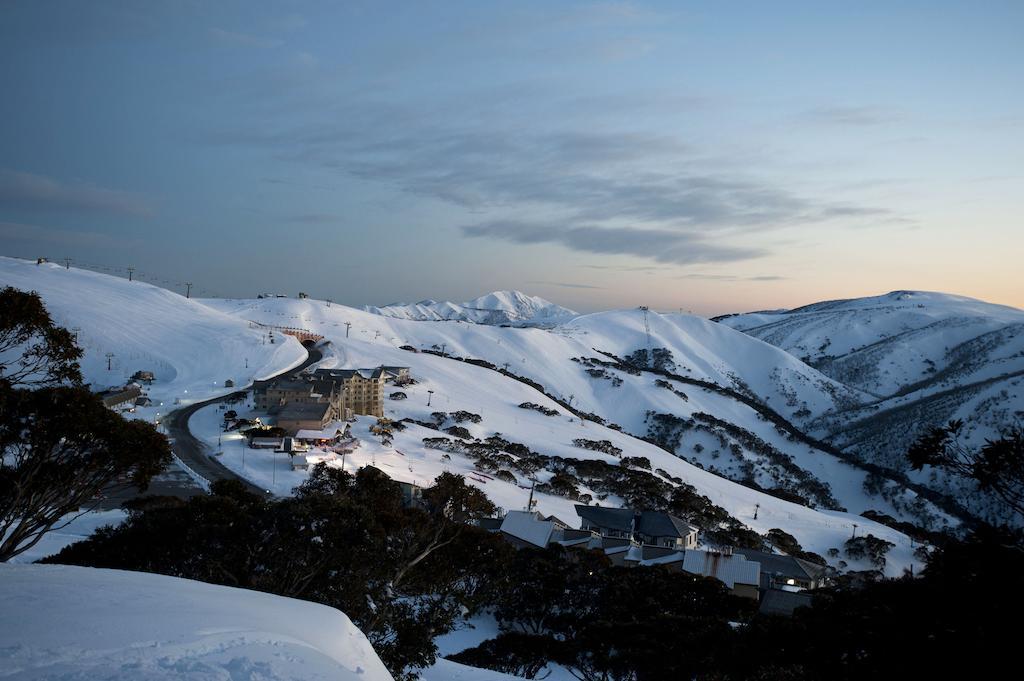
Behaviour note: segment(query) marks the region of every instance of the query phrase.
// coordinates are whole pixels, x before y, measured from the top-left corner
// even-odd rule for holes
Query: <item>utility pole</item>
[[[346,339],[349,338],[349,333],[351,325],[351,322],[345,322],[346,330]]]
[[[428,408],[431,404],[431,402],[432,396],[434,392],[433,390],[428,390],[428,400],[427,404]]]
[[[527,512],[529,512],[533,509],[534,501],[533,497],[534,495],[534,490],[536,482],[536,477],[531,477],[531,485],[530,492],[526,509]]]
[[[190,298],[190,294],[191,288],[193,284],[190,282],[186,282],[186,299]]]
[[[128,276],[130,283],[133,279],[133,273],[136,269],[132,266],[128,266],[127,268]]]
[[[107,360],[107,369],[109,372],[112,368],[112,359],[115,355],[111,352],[106,352],[105,356]]]
[[[70,270],[70,266],[71,258],[67,257],[66,256],[63,260],[65,264],[66,268],[66,270]]]
[[[858,526],[856,523],[854,523],[852,524],[853,530],[852,538],[856,538],[856,530]]]

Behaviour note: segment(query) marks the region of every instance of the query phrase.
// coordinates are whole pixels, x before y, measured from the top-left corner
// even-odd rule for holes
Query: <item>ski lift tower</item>
[[[653,367],[653,353],[648,316],[649,308],[648,306],[640,306],[639,309],[643,312],[644,325],[646,340],[647,359],[649,368]]]

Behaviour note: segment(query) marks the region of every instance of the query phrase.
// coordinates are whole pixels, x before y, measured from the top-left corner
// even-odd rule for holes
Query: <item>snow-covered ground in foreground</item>
[[[0,564],[0,678],[44,680],[99,679],[118,681],[257,679],[262,681],[323,680],[384,681],[392,678],[362,633],[340,611],[321,605],[262,593],[158,575],[83,567]]]
[[[80,362],[84,380],[97,389],[125,384],[137,370],[153,371],[157,379],[145,390],[154,402],[153,408],[139,410],[138,417],[150,419],[169,410],[176,399],[186,402],[232,391],[223,384],[229,378],[239,387],[295,366],[305,360],[306,352],[295,338],[277,335],[274,345],[266,342],[264,332],[249,326],[248,321],[213,310],[200,302],[152,285],[75,268],[67,269],[53,263],[41,264],[0,256],[0,285],[39,293],[55,323],[77,333],[78,343],[85,352]],[[107,353],[113,353],[109,371]]]
[[[457,320],[493,325],[507,324],[529,326],[549,326],[575,317],[578,313],[536,296],[531,296],[518,291],[497,291],[463,303],[444,301],[425,300],[417,303],[398,303],[382,306],[365,306],[363,310],[379,315],[401,319],[424,321]]]

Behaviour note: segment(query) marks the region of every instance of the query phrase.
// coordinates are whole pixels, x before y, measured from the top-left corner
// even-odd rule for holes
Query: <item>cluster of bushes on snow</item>
[[[688,401],[688,396],[684,392],[679,390],[669,381],[662,379],[655,379],[655,386],[669,390],[685,401]]]
[[[574,446],[590,450],[604,453],[618,457],[622,455],[622,449],[614,445],[608,440],[591,440],[583,438],[577,438],[573,440]]]
[[[732,423],[702,412],[694,412],[693,417],[696,421],[723,432],[748,451],[761,458],[760,463],[768,462],[775,470],[773,477],[779,481],[784,481],[783,486],[807,498],[809,502],[804,505],[817,506],[832,510],[846,511],[832,495],[831,485],[818,479],[795,463],[790,455],[784,453],[752,432]]]
[[[531,402],[523,402],[518,405],[519,408],[524,409],[528,409],[536,411],[546,416],[556,416],[560,413],[557,410],[544,407],[544,406]]]
[[[716,471],[744,485],[811,507],[819,506],[833,510],[844,510],[832,494],[830,486],[795,464],[791,457],[753,433],[732,423],[702,412],[696,412],[689,418],[649,410],[646,415],[648,430],[645,439],[672,453],[677,452],[687,431],[704,432],[718,439],[722,448],[730,452],[736,460],[739,471],[739,475],[728,475],[726,471]],[[756,457],[756,462],[762,471],[776,481],[776,485],[763,485],[758,482],[755,462],[744,456],[744,449]]]
[[[624,363],[632,367],[641,368],[652,368],[659,371],[675,371],[676,367],[673,358],[672,352],[666,348],[653,348],[649,355],[647,349],[641,348],[627,355],[623,359]]]

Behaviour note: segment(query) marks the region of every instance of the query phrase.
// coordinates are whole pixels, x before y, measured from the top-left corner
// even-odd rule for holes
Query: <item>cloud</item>
[[[227,46],[242,47],[262,49],[271,49],[283,46],[284,42],[278,39],[266,38],[240,32],[230,31],[216,27],[208,28],[209,34],[218,42]]]
[[[827,106],[812,109],[803,113],[801,118],[822,124],[857,127],[867,127],[878,126],[898,122],[902,119],[901,115],[895,112],[874,107],[864,106]]]
[[[608,271],[631,272],[641,272],[650,274],[665,271],[671,269],[671,266],[645,265],[631,266],[609,265],[597,265],[589,264],[587,265],[581,265],[581,267],[592,269]]]
[[[282,117],[276,124],[211,131],[202,143],[262,149],[281,164],[294,163],[317,173],[327,173],[388,186],[405,193],[455,206],[481,223],[464,228],[465,235],[525,243],[557,243],[587,253],[627,253],[664,263],[720,262],[764,255],[765,249],[749,247],[743,235],[808,225],[823,226],[879,222],[895,216],[888,208],[803,194],[775,179],[751,176],[745,159],[717,154],[709,159],[699,143],[674,134],[601,126],[503,124],[503,106],[491,111],[486,102],[457,100],[449,107],[428,102],[419,108],[381,98],[372,102],[354,91],[349,99],[302,107],[301,119]],[[318,93],[346,91],[345,79],[318,66],[307,80],[290,81],[281,88],[297,88],[313,102]],[[518,227],[507,236],[488,229],[501,221],[517,222]],[[560,225],[553,233],[533,234],[534,223]],[[261,96],[280,99],[278,90],[264,88]]]
[[[775,275],[768,275],[741,277],[736,275],[724,274],[696,273],[690,273],[674,277],[678,279],[721,281],[755,281],[759,282],[785,280],[786,277]]]
[[[888,210],[872,206],[807,198],[771,183],[730,171],[708,172],[693,147],[672,136],[629,132],[583,133],[576,131],[553,131],[531,134],[472,129],[455,130],[425,129],[400,111],[383,109],[374,114],[358,110],[337,115],[338,122],[279,131],[225,131],[207,138],[208,143],[265,147],[275,152],[280,160],[298,162],[372,181],[391,184],[410,194],[432,198],[478,212],[529,207],[556,210],[576,222],[597,223],[617,221],[660,229],[680,229],[686,231],[763,229],[826,221],[891,215]]]
[[[694,233],[646,229],[593,227],[589,226],[561,227],[544,224],[512,221],[496,221],[462,227],[463,234],[468,237],[487,237],[522,244],[555,243],[577,251],[604,254],[624,254],[647,258],[666,263],[685,264],[738,261],[765,255],[764,250],[708,243]]]
[[[152,216],[154,212],[150,201],[141,195],[123,191],[109,189],[83,182],[63,183],[40,175],[0,169],[0,209],[58,211],[79,213],[83,212],[144,217]]]
[[[562,282],[558,282],[537,280],[533,280],[526,283],[533,284],[555,286],[559,287],[581,289],[603,289],[606,287],[600,286],[590,285]]]

